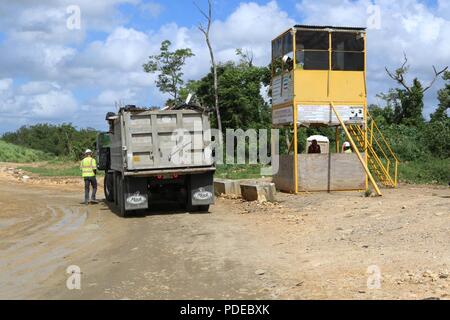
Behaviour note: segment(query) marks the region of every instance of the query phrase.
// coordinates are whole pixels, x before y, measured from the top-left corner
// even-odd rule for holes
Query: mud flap
[[[194,206],[200,206],[209,205],[214,203],[213,173],[212,171],[207,173],[199,174],[195,174],[190,176],[190,180],[188,204]]]
[[[125,210],[129,211],[130,210],[134,210],[147,209],[148,207],[147,179],[145,178],[126,177],[124,180],[124,188],[125,198],[124,196],[125,204]]]

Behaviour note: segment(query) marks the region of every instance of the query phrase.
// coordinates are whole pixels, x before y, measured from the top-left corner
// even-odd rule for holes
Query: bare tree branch
[[[393,74],[385,67],[385,69],[390,78],[391,78],[396,81],[400,84],[410,93],[411,93],[411,88],[405,83],[404,76],[408,70],[408,68],[407,64],[408,60],[406,55],[404,52],[404,61],[400,68],[399,68],[395,71],[395,75]],[[433,66],[434,76],[433,80],[431,81],[429,85],[422,90],[422,94],[423,93],[432,87],[438,77],[448,69],[448,66],[438,72],[435,67],[436,66]]]
[[[400,84],[409,92],[410,92],[410,88],[404,83],[404,80],[403,75],[399,75],[397,74],[394,76],[385,66],[385,69],[387,73],[392,79],[396,81]]]
[[[445,72],[448,68],[448,66],[441,70],[442,71],[437,72],[437,71],[434,65],[433,64],[434,77],[430,84],[424,89],[423,88],[423,92],[424,92],[432,87],[435,82],[439,76],[441,74]]]
[[[208,0],[208,12],[203,11],[194,1],[194,4],[202,15],[206,18],[207,22],[207,27],[200,23],[197,28],[204,34],[206,43],[210,52],[211,62],[213,70],[214,80],[214,88],[215,108],[217,120],[218,128],[220,132],[222,132],[222,128],[220,112],[219,106],[218,85],[217,65],[216,65],[214,53],[211,43],[210,38],[210,33],[212,22],[212,4],[211,0]]]
[[[387,73],[392,79],[396,81],[400,84],[410,93],[411,93],[410,88],[411,87],[407,86],[404,80],[404,74],[407,72],[408,68],[407,64],[408,60],[405,51],[404,54],[404,61],[400,68],[399,68],[395,71],[395,75],[393,75],[385,66],[385,69]]]
[[[404,56],[404,60],[405,60],[401,67],[401,69],[405,69],[405,67],[408,61],[407,57],[405,52],[403,52]]]
[[[203,10],[199,7],[195,1],[193,2],[196,7],[203,16],[209,21],[210,21],[210,17],[212,16],[211,11],[212,11],[211,8],[212,6],[210,1],[208,0],[209,6],[209,11],[207,15],[204,11],[205,10]]]

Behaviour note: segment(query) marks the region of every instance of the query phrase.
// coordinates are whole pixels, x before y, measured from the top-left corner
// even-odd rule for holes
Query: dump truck
[[[116,113],[107,113],[106,120],[109,125],[109,132],[100,133],[97,138],[97,156],[98,170],[105,170],[104,189],[106,200],[116,207],[119,215],[124,217],[133,211],[151,208],[152,204],[175,202],[185,207],[187,211],[208,212],[210,204],[214,204],[213,177],[215,170],[211,147],[211,135],[209,117],[204,111],[193,108],[186,108],[166,110],[156,110],[127,106],[122,108]]]

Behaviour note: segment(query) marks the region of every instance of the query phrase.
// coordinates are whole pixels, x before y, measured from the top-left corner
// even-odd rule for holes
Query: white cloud
[[[94,102],[100,105],[106,105],[113,106],[115,102],[124,101],[129,101],[135,98],[136,94],[135,90],[129,89],[123,89],[125,90],[116,91],[110,90],[106,90],[100,93],[98,97],[94,100]]]
[[[42,0],[31,3],[31,0],[16,0],[14,1],[4,1],[0,3],[0,12],[2,12],[2,19],[0,22],[0,26],[4,30],[24,33],[29,32],[35,35],[40,33],[43,37],[38,40],[68,40],[73,37],[74,31],[67,29],[66,24],[67,18],[71,15],[66,12],[69,6],[79,6],[81,15],[81,27],[83,32],[88,30],[105,31],[109,31],[118,26],[126,22],[124,15],[118,10],[118,6],[124,4],[138,5],[141,0]]]
[[[78,104],[76,100],[70,91],[60,88],[57,84],[45,82],[30,82],[16,88],[12,79],[0,79],[0,110],[3,114],[5,118],[32,119],[40,120],[44,121],[61,119],[65,117],[69,117],[76,112]]]
[[[77,102],[70,92],[65,90],[52,90],[45,93],[27,97],[28,101],[27,103],[31,108],[31,110],[26,112],[29,117],[45,119],[58,119],[70,116],[72,114],[77,110]]]
[[[48,92],[54,90],[60,90],[61,88],[57,83],[47,82],[32,81],[23,85],[18,89],[18,93],[22,95],[36,95]]]
[[[163,12],[164,8],[165,7],[161,4],[156,2],[149,2],[147,3],[142,3],[139,7],[141,10],[143,14],[149,14],[151,17],[156,18]]]
[[[4,78],[6,79],[0,79],[0,94],[2,94],[6,92],[11,89],[13,83],[13,79],[9,78]]]
[[[86,51],[82,52],[78,58],[79,66],[99,67],[104,68],[119,69],[123,71],[130,71],[142,69],[142,65],[147,57],[149,52],[153,50],[149,37],[144,33],[136,30],[119,27],[112,31],[105,41],[97,41],[90,44]]]
[[[103,116],[105,112],[113,109],[115,101],[140,105],[161,105],[167,97],[161,94],[154,85],[155,75],[143,73],[142,66],[150,56],[158,53],[161,41],[170,39],[174,48],[190,47],[196,55],[187,62],[184,70],[186,79],[197,79],[207,73],[210,67],[210,58],[203,36],[195,26],[204,19],[199,13],[192,15],[192,26],[185,27],[174,22],[165,24],[158,29],[145,31],[135,25],[127,27],[126,16],[117,7],[122,4],[135,5],[143,14],[157,18],[164,8],[156,1],[145,2],[138,0],[42,0],[31,5],[29,0],[0,2],[1,21],[0,27],[5,36],[0,48],[0,109],[7,110],[9,116],[34,121],[45,119],[56,121],[76,121],[82,125],[98,126],[103,124]],[[409,82],[414,75],[425,82],[432,80],[432,63],[438,67],[446,65],[450,60],[450,3],[446,0],[438,0],[436,7],[428,7],[416,0],[402,0],[396,1],[380,0],[374,2],[381,8],[381,30],[368,30],[368,80],[370,101],[374,103],[376,94],[396,85],[385,75],[384,66],[394,69],[403,61],[403,50],[407,53],[411,66]],[[297,23],[327,25],[365,26],[368,17],[367,8],[373,2],[369,0],[330,0],[326,1],[304,0],[297,2],[298,15],[302,17],[301,21],[296,21],[279,7],[276,0],[261,4],[243,1],[228,17],[213,22],[211,33],[212,44],[218,61],[236,60],[235,49],[241,48],[253,51],[256,65],[268,65],[270,58],[270,43],[275,36]],[[66,29],[66,5],[79,5],[81,10],[82,28],[78,32]],[[426,96],[427,111],[436,104],[434,96],[441,83],[437,82]],[[91,31],[103,31],[108,35],[102,40],[87,42],[87,34]],[[88,91],[87,96],[78,93]]]

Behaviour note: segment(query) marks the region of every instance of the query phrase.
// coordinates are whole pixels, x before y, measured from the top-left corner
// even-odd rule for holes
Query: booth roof
[[[335,26],[327,26],[309,25],[295,25],[294,28],[305,29],[325,29],[344,30],[360,31],[364,31],[367,29],[364,27],[353,27]]]
[[[318,135],[314,135],[307,138],[308,143],[309,141],[316,140],[318,142],[329,142],[329,140],[326,136]]]

